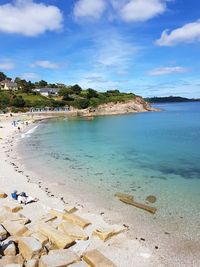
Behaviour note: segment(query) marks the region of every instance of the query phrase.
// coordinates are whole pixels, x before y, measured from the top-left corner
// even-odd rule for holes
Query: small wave
[[[36,128],[37,129],[39,125],[36,125],[36,126],[32,128],[25,133],[21,134],[21,138],[23,138],[30,137],[33,132],[35,132]]]

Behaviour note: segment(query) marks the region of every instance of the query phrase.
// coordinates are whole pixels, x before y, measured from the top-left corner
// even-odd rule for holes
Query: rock
[[[147,196],[146,201],[148,201],[150,203],[155,203],[156,201],[156,197],[152,195],[148,195],[150,196]]]
[[[31,236],[38,240],[43,246],[47,244],[49,240],[48,238],[40,233],[33,233]]]
[[[7,204],[6,204],[3,206],[6,210],[14,213],[18,212],[18,211],[23,209],[23,207],[19,204],[13,203],[9,203]]]
[[[62,220],[64,213],[63,212],[56,210],[50,210],[49,212],[51,216],[55,216],[57,218],[61,218]]]
[[[91,224],[88,220],[82,218],[77,215],[73,214],[66,213],[63,215],[63,219],[64,219],[71,223],[72,224],[77,225],[83,228],[84,228]]]
[[[22,237],[24,238],[20,238],[18,245],[19,250],[22,256],[27,260],[29,260],[35,258],[37,259],[41,254],[43,249],[42,245],[39,241],[32,237]]]
[[[38,227],[38,231],[42,234],[48,237],[48,239],[58,247],[58,248],[63,249],[71,246],[75,244],[75,240],[71,238],[71,237],[56,229],[46,223],[47,224],[40,224]]]
[[[39,262],[37,261],[39,260],[33,259],[29,260],[26,262],[26,267],[38,267]]]
[[[72,224],[68,222],[62,222],[58,227],[59,230],[62,231],[71,237],[76,240],[88,240],[89,237],[88,237],[82,229],[78,226]]]
[[[1,241],[6,239],[8,234],[8,233],[2,225],[0,225],[0,237]]]
[[[4,222],[5,220],[12,221],[17,221],[22,224],[26,224],[30,222],[30,219],[27,218],[23,215],[19,213],[13,213],[9,211],[5,210],[7,209],[2,208],[1,210],[0,208],[0,223]]]
[[[0,198],[7,198],[8,195],[6,193],[2,192],[0,192]]]
[[[97,250],[94,249],[94,250],[89,251],[83,254],[83,259],[89,266],[94,267],[117,267],[112,262],[101,253]]]
[[[3,267],[23,267],[23,265],[21,264],[9,264],[5,266]]]
[[[101,240],[106,241],[112,237],[121,233],[125,231],[125,230],[123,227],[122,229],[110,230],[104,230],[100,229],[102,230],[97,229],[93,231],[93,235],[98,236]]]
[[[78,209],[77,208],[72,206],[73,207],[68,206],[64,208],[64,211],[68,213],[73,213],[77,211]]]
[[[40,221],[44,223],[50,222],[54,221],[57,217],[53,215],[49,214],[48,214],[44,216],[43,216]]]
[[[2,224],[9,234],[15,236],[23,236],[23,234],[25,234],[28,230],[28,228],[27,227],[23,225],[18,222],[10,221],[12,222],[8,221],[4,221]]]
[[[5,243],[4,243],[2,247],[3,252],[4,256],[16,256],[16,247],[14,243],[15,242],[9,241]]]
[[[21,266],[23,265],[24,261],[22,256],[20,255],[16,255],[18,256],[5,256],[1,259],[0,260],[0,267],[4,267],[10,264],[21,264]]]
[[[87,265],[84,261],[82,261],[69,265],[69,267],[88,267],[88,263]]]
[[[4,221],[2,224],[7,231],[10,235],[18,236],[22,236],[27,230],[28,232],[28,228],[27,227],[23,225],[18,222],[16,222]]]
[[[79,261],[80,259],[75,253],[69,250],[66,250],[62,249],[60,250],[54,250],[50,251],[49,255],[42,256],[39,263],[39,267],[62,267],[67,266],[71,264]]]

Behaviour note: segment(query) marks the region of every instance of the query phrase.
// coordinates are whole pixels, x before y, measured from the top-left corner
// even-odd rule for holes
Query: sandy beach
[[[0,205],[4,205],[8,201],[12,201],[10,197],[11,192],[15,189],[19,191],[23,191],[30,195],[39,199],[38,202],[23,206],[22,214],[31,219],[30,228],[33,228],[41,217],[48,213],[51,209],[62,210],[69,204],[78,207],[77,214],[93,223],[84,230],[90,238],[86,241],[78,241],[71,249],[80,256],[86,251],[93,249],[97,249],[113,262],[117,267],[140,266],[198,266],[198,242],[196,245],[192,242],[180,244],[166,233],[162,233],[152,228],[152,224],[148,226],[148,217],[152,222],[153,218],[151,214],[146,214],[144,210],[141,215],[137,218],[135,233],[139,234],[139,228],[143,234],[142,236],[134,236],[134,229],[129,229],[126,218],[120,218],[121,224],[113,224],[113,222],[118,215],[114,215],[98,203],[94,209],[95,203],[93,203],[93,209],[76,194],[72,197],[70,189],[69,199],[62,198],[60,194],[53,190],[53,183],[50,185],[45,181],[35,176],[34,172],[30,172],[24,168],[23,164],[19,164],[18,155],[16,149],[16,145],[21,136],[38,124],[33,122],[33,118],[26,115],[20,115],[22,121],[29,121],[29,127],[25,126],[22,122],[18,122],[22,132],[19,133],[17,127],[12,126],[13,117],[3,115],[0,118],[0,149],[0,184],[1,192],[8,194],[8,198],[4,199],[0,199]],[[96,229],[103,229],[124,229],[124,232],[117,235],[104,242],[91,234]],[[44,116],[34,117],[34,121],[44,119]],[[147,240],[160,240],[159,243],[151,243]],[[167,249],[167,242],[171,244]],[[138,213],[142,212],[138,208]],[[184,252],[188,253],[186,257]],[[107,216],[103,216],[105,212]],[[161,236],[153,236],[157,234]]]
[[[22,214],[31,219],[31,223],[30,226],[34,225],[39,219],[51,209],[63,210],[66,206],[61,199],[55,196],[46,188],[46,192],[40,187],[42,187],[41,183],[32,183],[31,179],[35,177],[30,177],[20,169],[23,166],[16,166],[14,162],[16,158],[13,158],[13,149],[16,141],[20,134],[25,133],[27,130],[25,125],[20,123],[21,131],[19,135],[17,128],[12,125],[13,118],[2,116],[0,118],[0,139],[1,137],[0,144],[0,185],[1,191],[8,194],[8,198],[0,200],[0,206],[8,202],[12,201],[10,195],[14,189],[25,192],[30,195],[39,199],[37,203],[32,203],[23,207]],[[101,215],[93,214],[89,212],[85,213],[81,209],[80,205],[76,214],[92,222],[91,226],[87,227],[86,232],[90,237],[88,241],[80,241],[71,249],[80,255],[85,251],[96,248],[112,261],[115,265],[120,267],[131,266],[164,266],[164,262],[158,256],[156,250],[152,251],[144,244],[136,240],[128,240],[128,230],[125,226],[125,232],[113,237],[106,242],[92,236],[93,230],[99,227],[109,229],[119,228],[119,227],[123,228],[123,225],[110,225],[103,220]]]

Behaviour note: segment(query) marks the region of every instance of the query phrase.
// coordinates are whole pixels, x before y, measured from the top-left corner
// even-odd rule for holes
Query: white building
[[[1,82],[0,83],[0,88],[3,90],[11,90],[15,91],[18,90],[18,86],[17,83],[14,82],[10,80],[5,80]]]
[[[49,96],[57,96],[59,92],[60,89],[56,88],[38,88],[33,90],[33,91],[37,92],[44,96],[48,97]]]

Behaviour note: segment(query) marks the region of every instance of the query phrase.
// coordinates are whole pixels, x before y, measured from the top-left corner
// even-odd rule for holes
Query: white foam
[[[36,125],[36,126],[32,128],[25,133],[21,134],[21,138],[23,138],[30,137],[30,136],[34,131],[35,133],[35,131],[38,127],[40,125]]]

